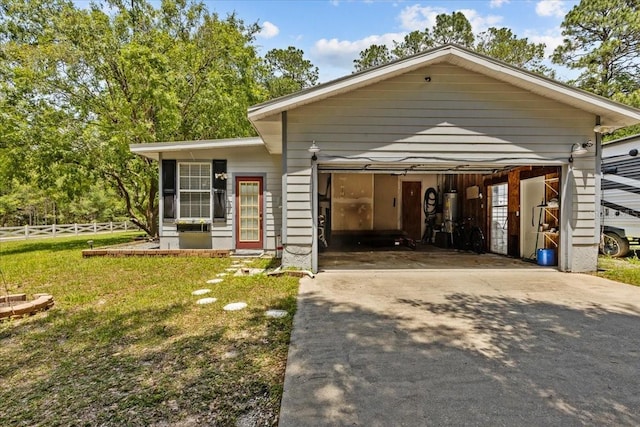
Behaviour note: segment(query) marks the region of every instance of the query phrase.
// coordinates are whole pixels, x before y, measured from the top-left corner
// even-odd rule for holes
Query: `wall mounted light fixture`
[[[586,141],[588,142],[582,143],[574,143],[571,147],[570,156],[568,160],[571,164],[574,161],[573,156],[579,157],[584,155],[588,153],[588,148],[592,146],[593,146],[593,142],[590,140]]]
[[[321,152],[320,151],[320,148],[316,143],[314,139],[312,142],[312,145],[308,148],[308,152],[312,154],[311,160],[315,161],[317,160],[317,153]]]

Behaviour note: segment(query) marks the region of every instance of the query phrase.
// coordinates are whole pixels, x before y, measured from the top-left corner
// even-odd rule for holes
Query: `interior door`
[[[263,249],[263,181],[262,177],[236,177],[235,183],[236,187],[236,248],[241,249]]]
[[[543,238],[538,232],[538,225],[540,222],[541,209],[537,208],[538,205],[544,202],[544,177],[537,177],[520,181],[521,195],[520,203],[521,233],[521,250],[520,254],[521,258],[536,259],[537,249],[539,248]]]
[[[491,186],[491,221],[490,248],[491,252],[506,255],[508,250],[508,183]]]
[[[380,174],[374,175],[374,203],[373,230],[398,230],[398,177],[394,175]]]
[[[421,218],[422,208],[421,201],[421,182],[407,181],[402,181],[402,229],[412,238],[419,241],[421,238],[421,227],[422,223]]]

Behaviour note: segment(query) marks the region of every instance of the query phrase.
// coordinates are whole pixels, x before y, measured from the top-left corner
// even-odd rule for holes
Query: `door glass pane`
[[[259,182],[244,182],[240,181],[239,186],[240,237],[240,240],[244,242],[256,242],[260,240],[260,220],[259,213],[260,209],[259,204]]]
[[[507,243],[507,224],[508,202],[508,184],[492,185],[491,214],[491,240],[490,244],[492,252],[506,255],[508,250]]]

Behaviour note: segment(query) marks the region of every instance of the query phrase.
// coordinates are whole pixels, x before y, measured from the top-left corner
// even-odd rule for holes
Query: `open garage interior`
[[[561,168],[556,166],[517,166],[471,170],[423,171],[416,167],[378,167],[374,170],[369,166],[343,168],[318,165],[317,194],[318,244],[319,252],[318,265],[320,269],[345,268],[445,268],[450,265],[459,268],[525,268],[534,265],[557,266],[560,246],[560,196]]]

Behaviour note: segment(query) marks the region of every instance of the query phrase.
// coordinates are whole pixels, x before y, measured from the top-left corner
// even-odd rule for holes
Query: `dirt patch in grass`
[[[0,323],[0,417],[6,425],[274,425],[277,421],[298,280],[290,277],[225,277],[222,283],[207,286],[212,288],[211,296],[218,298],[214,304],[198,305],[192,293],[231,265],[231,259],[171,258],[82,258],[80,251],[86,247],[86,238],[74,243],[66,239],[46,243],[16,242],[0,244],[0,264],[12,292],[47,292],[53,294],[57,305],[48,312],[27,318]],[[247,302],[249,308],[236,312],[224,312],[222,306],[237,301]],[[290,314],[281,319],[264,317],[264,311],[271,308],[287,310]],[[95,244],[110,245],[110,239],[94,238]],[[249,265],[262,268],[270,260],[261,260]]]

